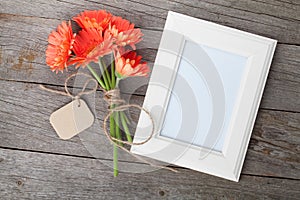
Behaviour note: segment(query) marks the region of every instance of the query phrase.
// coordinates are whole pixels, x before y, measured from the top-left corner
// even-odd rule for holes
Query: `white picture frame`
[[[256,35],[210,22],[169,11],[145,98],[143,107],[149,111],[155,122],[155,134],[148,142],[142,145],[133,145],[130,152],[168,163],[188,168],[238,182],[251,134],[253,128],[277,41],[272,39]],[[148,116],[142,112],[139,119],[133,142],[140,142],[146,139],[151,133],[152,124]]]

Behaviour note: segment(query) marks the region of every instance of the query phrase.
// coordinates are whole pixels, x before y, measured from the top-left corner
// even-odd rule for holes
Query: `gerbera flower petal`
[[[46,62],[49,67],[50,65],[50,67],[52,71],[56,71],[57,74],[59,72],[57,71],[62,71],[68,67],[67,63],[69,58],[71,54],[71,49],[72,51],[75,35],[76,34],[73,34],[70,21],[67,22],[63,21],[59,26],[58,24],[57,30],[50,33],[48,38],[48,42],[49,44],[46,51]]]
[[[143,57],[137,55],[135,51],[130,51],[123,54],[122,49],[120,50],[115,52],[115,62],[116,72],[116,76],[120,78],[125,78],[131,76],[147,76],[150,71],[150,70],[146,62],[141,62],[141,58]]]
[[[67,64],[75,64],[76,62],[76,67],[80,66],[85,67],[88,63],[93,62],[97,62],[99,58],[110,53],[111,53],[114,48],[114,42],[113,44],[114,39],[108,34],[107,33],[102,36],[102,31],[100,31],[94,28],[89,28],[91,29],[84,29],[79,32],[75,39],[73,50],[76,56],[73,58],[71,58],[69,63]]]
[[[134,24],[129,22],[129,21],[120,17],[113,16],[111,20],[111,22],[107,30],[116,40],[115,43],[119,46],[123,47],[127,45],[130,45],[135,51],[135,44],[136,44],[142,40],[143,33],[139,30],[141,29],[134,28]]]
[[[113,15],[105,10],[93,10],[91,11],[85,11],[74,17],[73,18],[73,19],[81,28],[85,29],[94,28],[100,31],[104,31],[108,26],[111,20],[112,16]]]

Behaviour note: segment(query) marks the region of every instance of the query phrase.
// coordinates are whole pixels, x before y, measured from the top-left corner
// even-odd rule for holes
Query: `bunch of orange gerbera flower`
[[[100,84],[106,91],[114,89],[118,86],[118,80],[131,76],[146,76],[150,71],[146,62],[141,62],[142,57],[135,52],[135,45],[142,40],[143,35],[140,30],[134,27],[134,24],[125,19],[114,15],[104,10],[96,11],[85,11],[72,18],[82,29],[77,34],[73,33],[70,21],[66,22],[64,21],[58,26],[56,31],[51,32],[48,39],[49,44],[46,53],[46,62],[50,69],[55,72],[67,70],[68,66],[75,65],[76,68],[81,67],[87,67]],[[127,140],[132,143],[132,139],[127,125],[128,119],[123,111],[118,111],[110,115],[110,130],[111,136],[121,140],[119,124],[119,119],[123,127]],[[114,58],[110,66],[110,71],[109,73],[102,57],[109,54],[113,54]],[[114,175],[118,176],[117,155],[117,146],[114,144]],[[102,74],[99,76],[91,66],[90,62],[98,62]],[[132,50],[127,50],[129,45]]]
[[[46,53],[46,62],[50,67],[52,71],[62,71],[70,65],[75,64],[76,67],[86,67],[91,62],[98,62],[99,58],[111,53],[114,53],[116,61],[123,61],[121,62],[116,62],[116,72],[119,77],[138,76],[144,76],[148,74],[149,69],[146,63],[141,63],[141,57],[137,56],[135,52],[127,52],[123,50],[128,46],[131,46],[134,51],[135,49],[135,44],[141,41],[143,35],[140,30],[141,29],[134,28],[134,24],[125,19],[114,15],[104,10],[100,10],[96,11],[85,11],[74,17],[73,20],[82,28],[77,34],[73,33],[70,21],[66,22],[64,21],[58,26],[56,31],[52,31],[48,38],[49,44]]]

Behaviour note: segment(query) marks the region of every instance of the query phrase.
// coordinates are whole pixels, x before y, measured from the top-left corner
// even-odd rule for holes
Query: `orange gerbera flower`
[[[56,71],[57,74],[59,72],[57,71],[62,71],[67,68],[67,62],[71,54],[72,46],[74,42],[75,34],[73,34],[70,20],[67,24],[64,20],[57,28],[57,31],[52,31],[48,38],[49,45],[48,46],[46,52],[46,62],[49,67],[50,65],[50,67],[52,71]]]
[[[113,48],[114,48],[113,41],[113,40],[110,35],[106,33],[103,37],[102,35],[102,31],[98,31],[97,29],[92,28],[90,29],[85,29],[81,30],[77,36],[76,36],[73,48],[73,52],[75,53],[76,57],[70,59],[70,60],[69,64],[73,64],[77,63],[76,68],[80,66],[81,66],[85,67],[88,63],[92,62],[97,62],[99,58],[112,52]]]
[[[95,11],[85,11],[81,13],[75,17],[73,17],[73,20],[78,23],[79,26],[84,29],[95,28],[100,31],[102,31],[106,29],[112,17],[112,14],[104,10],[97,10],[99,11],[93,10]]]
[[[134,24],[129,22],[129,21],[120,17],[113,16],[110,24],[107,30],[116,40],[115,42],[118,46],[122,46],[123,47],[127,45],[130,45],[135,51],[135,44],[141,41],[143,35],[139,29],[134,28]]]
[[[141,62],[142,56],[138,55],[138,57],[135,51],[131,51],[127,52],[122,55],[121,55],[119,51],[115,53],[115,60],[116,76],[119,78],[125,78],[129,76],[147,76],[150,70],[146,62]]]

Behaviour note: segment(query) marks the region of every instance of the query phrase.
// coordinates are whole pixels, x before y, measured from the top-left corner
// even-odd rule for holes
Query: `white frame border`
[[[169,11],[164,30],[152,73],[144,102],[143,107],[151,112],[151,114],[155,121],[156,134],[150,141],[142,145],[136,146],[132,146],[131,152],[148,157],[169,163],[189,168],[217,176],[234,181],[238,181],[239,179],[257,113],[271,63],[274,54],[277,41],[275,40],[253,34],[184,15]],[[231,130],[227,136],[222,153],[213,151],[204,159],[199,160],[193,155],[200,151],[206,151],[204,148],[192,145],[193,147],[182,149],[182,143],[159,135],[164,116],[162,112],[152,112],[152,108],[156,105],[166,108],[170,95],[170,91],[164,90],[157,87],[157,83],[162,82],[162,85],[168,85],[172,88],[176,75],[178,64],[180,60],[180,53],[183,47],[183,41],[187,38],[191,38],[194,42],[214,48],[248,57],[245,75],[239,91],[239,97],[233,115],[234,120],[230,125]],[[134,138],[134,142],[139,142],[149,136],[150,130],[142,127],[149,127],[149,121],[144,113],[141,113]],[[172,148],[184,150],[183,155],[176,160],[170,160],[168,153],[164,153],[163,149],[171,144],[172,142]],[[166,74],[165,80],[157,80],[157,76],[162,73],[160,66],[166,66],[173,70],[175,74]],[[166,54],[164,49],[172,50],[177,54]],[[165,30],[175,32],[175,35],[169,36]],[[174,38],[179,42],[174,42]]]

